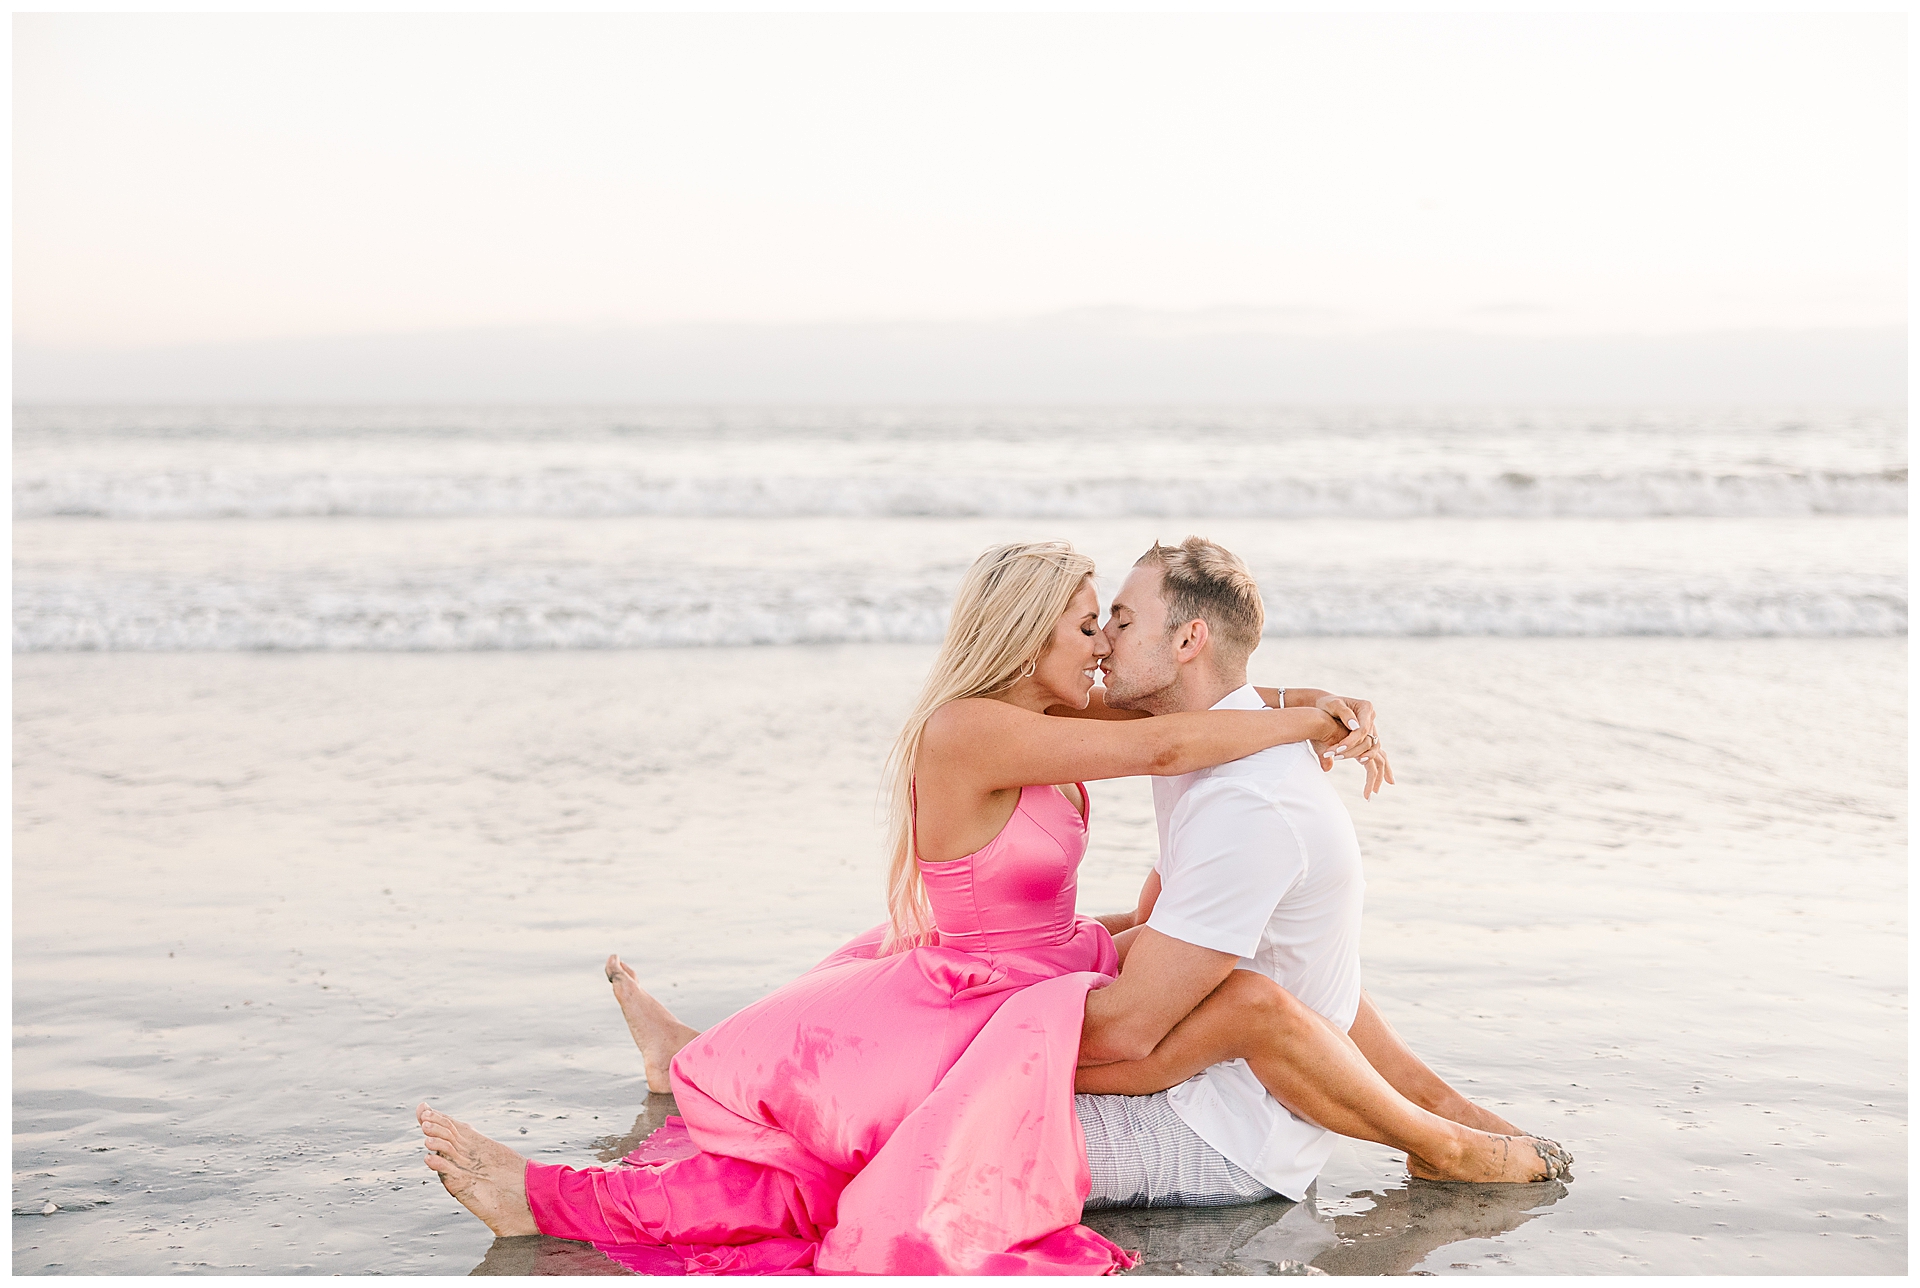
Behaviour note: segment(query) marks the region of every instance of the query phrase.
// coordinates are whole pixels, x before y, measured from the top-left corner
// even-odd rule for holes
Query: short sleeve
[[[1168,847],[1160,862],[1163,889],[1147,924],[1161,933],[1184,942],[1245,958],[1255,955],[1275,907],[1305,872],[1305,853],[1279,810],[1256,790],[1233,779],[1218,779],[1194,786],[1180,801],[1170,822]]]

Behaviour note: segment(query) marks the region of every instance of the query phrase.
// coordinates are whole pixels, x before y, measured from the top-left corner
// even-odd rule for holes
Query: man
[[[1420,1062],[1376,1012],[1361,987],[1358,947],[1364,882],[1353,824],[1309,744],[1293,744],[1153,785],[1161,855],[1134,912],[1103,917],[1123,955],[1118,981],[1088,997],[1076,1107],[1086,1133],[1094,1189],[1088,1206],[1235,1203],[1278,1194],[1301,1199],[1330,1154],[1335,1131],[1404,1148],[1413,1174],[1439,1179],[1527,1181],[1565,1174],[1565,1153],[1472,1104]],[[1239,559],[1215,543],[1192,537],[1174,548],[1156,545],[1143,556],[1116,596],[1105,628],[1112,653],[1104,660],[1106,707],[1154,714],[1264,705],[1246,681],[1246,660],[1259,641],[1265,617],[1255,583]],[[1264,1035],[1258,1056],[1209,1064],[1206,1043],[1223,1033]],[[1291,706],[1323,695],[1288,693]]]

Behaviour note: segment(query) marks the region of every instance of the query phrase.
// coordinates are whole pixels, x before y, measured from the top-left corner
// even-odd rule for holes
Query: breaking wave
[[[695,582],[629,586],[615,596],[584,578],[492,578],[329,591],[262,583],[15,585],[15,651],[424,651],[594,649],[859,642],[935,643],[943,632],[951,588],[933,581],[886,586],[829,585],[807,590],[747,573],[735,584]],[[1513,581],[1496,584],[1278,584],[1268,588],[1269,636],[1377,635],[1624,636],[1901,636],[1907,629],[1906,587],[1890,578],[1862,578],[1851,584],[1810,587],[1710,581],[1674,586]]]

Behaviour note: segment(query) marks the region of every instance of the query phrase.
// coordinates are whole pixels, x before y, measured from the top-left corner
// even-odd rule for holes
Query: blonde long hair
[[[943,646],[890,753],[890,859],[887,894],[890,927],[881,951],[888,954],[931,942],[934,926],[914,845],[912,783],[925,726],[935,711],[950,701],[1002,692],[1020,679],[1048,648],[1055,624],[1094,570],[1094,562],[1064,541],[1005,544],[987,549],[971,564],[957,594]]]

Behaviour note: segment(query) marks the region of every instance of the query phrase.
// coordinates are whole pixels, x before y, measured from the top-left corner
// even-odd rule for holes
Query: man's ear
[[[1176,660],[1183,664],[1194,660],[1206,648],[1210,640],[1210,634],[1208,626],[1204,619],[1193,619],[1184,625],[1180,644],[1176,648]]]

